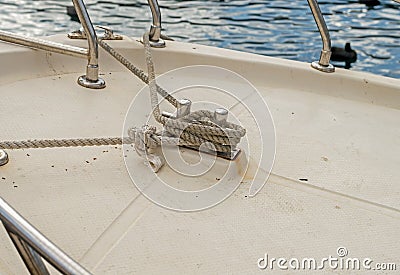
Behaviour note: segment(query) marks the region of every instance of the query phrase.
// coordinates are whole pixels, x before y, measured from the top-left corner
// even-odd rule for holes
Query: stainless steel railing
[[[83,48],[57,43],[52,41],[48,41],[43,39],[34,38],[16,34],[9,32],[0,30],[0,40],[15,44],[21,45],[33,48],[57,53],[62,54],[83,58],[87,58],[89,50]]]
[[[331,53],[331,41],[328,28],[324,19],[321,11],[318,4],[317,0],[307,0],[312,13],[320,33],[323,44],[319,61],[315,61],[311,63],[312,68],[325,72],[330,73],[335,71],[335,67],[330,63]],[[392,0],[398,3],[400,3],[400,0]]]
[[[317,0],[307,0],[309,5],[315,21],[319,30],[323,44],[319,61],[315,61],[311,63],[312,68],[316,69],[323,72],[330,73],[335,71],[335,67],[330,64],[331,50],[331,41],[328,29],[318,4]]]
[[[100,89],[105,87],[105,81],[99,77],[98,54],[98,49],[97,36],[85,6],[83,0],[72,0],[77,14],[87,36],[88,44],[88,49],[85,49],[45,40],[41,39],[18,35],[8,32],[0,31],[0,40],[37,49],[83,58],[87,58],[88,62],[86,69],[86,75],[81,76],[77,79],[79,84],[87,88]]]
[[[87,36],[88,44],[88,64],[86,68],[86,75],[79,77],[78,82],[81,86],[92,88],[105,88],[105,81],[98,76],[99,72],[98,61],[98,49],[97,36],[85,6],[83,0],[72,0],[79,19],[82,25]]]
[[[330,63],[331,53],[331,41],[328,28],[318,4],[317,0],[307,0],[317,26],[320,33],[323,44],[319,60],[311,63],[311,67],[320,71],[330,73],[335,71],[335,67]],[[161,12],[159,7],[158,0],[148,0],[152,15],[152,24],[150,28],[150,43],[152,47],[165,47],[165,42],[161,37]],[[399,2],[400,0],[393,0]]]
[[[150,41],[150,45],[153,47],[160,48],[165,47],[165,42],[161,37],[161,13],[159,5],[157,0],[148,0],[152,16],[152,24],[149,31],[150,35],[149,39]]]
[[[0,219],[24,262],[30,273],[36,275],[40,275],[49,274],[49,273],[42,259],[43,258],[55,268],[63,274],[89,275],[92,274],[72,259],[64,252],[49,240],[27,221],[5,201],[0,196]]]

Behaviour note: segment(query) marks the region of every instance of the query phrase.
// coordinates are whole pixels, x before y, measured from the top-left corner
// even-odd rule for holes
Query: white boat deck
[[[255,85],[268,104],[276,126],[276,158],[270,179],[255,198],[248,198],[249,183],[244,181],[233,195],[219,205],[208,210],[192,213],[179,213],[159,207],[141,195],[132,182],[125,167],[121,146],[50,149],[8,150],[10,163],[0,168],[1,196],[51,240],[90,271],[96,274],[158,273],[229,273],[240,274],[258,272],[257,260],[266,253],[271,257],[300,258],[337,256],[336,249],[340,246],[347,247],[350,257],[370,258],[376,263],[397,263],[400,270],[400,156],[400,81],[374,75],[338,69],[334,74],[325,74],[311,69],[309,64],[169,41],[166,49],[154,50],[156,69],[159,74],[181,66],[206,64],[227,68],[242,75]],[[0,140],[112,136],[121,136],[125,114],[131,101],[144,84],[101,50],[100,65],[108,87],[103,90],[88,90],[77,85],[76,80],[85,66],[85,60],[40,52],[0,43]],[[1,226],[0,274],[21,274],[28,273],[5,231]],[[125,41],[111,42],[132,61],[144,68],[143,48],[140,43],[125,37]],[[56,35],[53,40],[84,46],[86,41],[72,41]],[[343,273],[326,268],[326,272]]]

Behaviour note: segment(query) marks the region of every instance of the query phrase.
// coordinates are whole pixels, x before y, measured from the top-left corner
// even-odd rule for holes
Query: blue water
[[[177,40],[215,46],[266,55],[308,62],[318,59],[321,46],[321,40],[306,0],[287,1],[273,0],[269,1],[211,0],[191,1],[159,0],[162,10],[164,32]],[[351,70],[366,71],[400,79],[400,5],[392,1],[382,0],[378,6],[369,7],[356,1],[333,0],[319,2],[331,34],[333,46],[342,46],[349,41],[358,54],[358,61],[352,64]],[[79,28],[79,24],[71,20],[66,13],[66,6],[72,5],[70,0],[38,1],[17,0],[11,1],[0,0],[0,29],[33,36],[40,36],[67,32]],[[150,26],[150,13],[146,0],[135,1],[121,0],[86,1],[92,20],[95,24],[112,26],[115,31],[132,36],[140,37]],[[345,64],[335,63],[340,66]]]

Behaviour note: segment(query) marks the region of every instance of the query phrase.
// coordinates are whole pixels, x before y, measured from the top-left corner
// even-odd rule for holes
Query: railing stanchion
[[[152,24],[149,31],[150,35],[149,39],[150,41],[150,45],[153,47],[157,48],[161,48],[165,47],[165,42],[161,37],[161,13],[159,5],[157,0],[148,0],[148,1],[152,15]]]
[[[49,273],[41,257],[28,245],[6,227],[6,229],[14,245],[18,251],[26,266],[31,275],[48,275]]]
[[[90,273],[66,254],[42,234],[27,221],[22,216],[0,197],[0,219],[9,234],[9,235],[29,270],[35,272],[40,272],[37,274],[47,274],[44,265],[43,261],[39,260],[39,256],[43,258],[56,269],[63,274],[90,275]]]
[[[322,14],[318,4],[317,0],[307,0],[320,33],[323,44],[323,50],[322,48],[319,61],[315,61],[310,64],[313,68],[326,73],[331,73],[335,71],[335,67],[330,64],[331,50],[331,41],[328,28]]]
[[[92,23],[89,16],[86,8],[82,0],[72,0],[79,19],[86,34],[88,42],[88,64],[86,70],[86,75],[79,77],[78,82],[81,86],[88,87],[86,88],[100,89],[105,87],[105,81],[99,77],[98,54],[98,47],[97,36]]]

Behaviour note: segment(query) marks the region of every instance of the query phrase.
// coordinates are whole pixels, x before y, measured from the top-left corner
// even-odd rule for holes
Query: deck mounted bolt
[[[229,113],[227,109],[223,108],[217,108],[214,112],[214,121],[216,124],[221,125],[227,122],[228,114]]]
[[[177,110],[175,114],[172,114],[168,112],[163,111],[162,114],[163,116],[171,119],[175,119],[183,117],[191,113],[191,106],[192,102],[188,99],[180,99],[178,100],[177,101]]]
[[[0,166],[3,166],[7,164],[9,160],[8,155],[5,151],[0,149]]]
[[[191,106],[192,102],[188,99],[180,99],[179,101],[178,99],[178,104],[176,117],[179,118],[183,117],[189,114],[190,114],[191,108]]]

